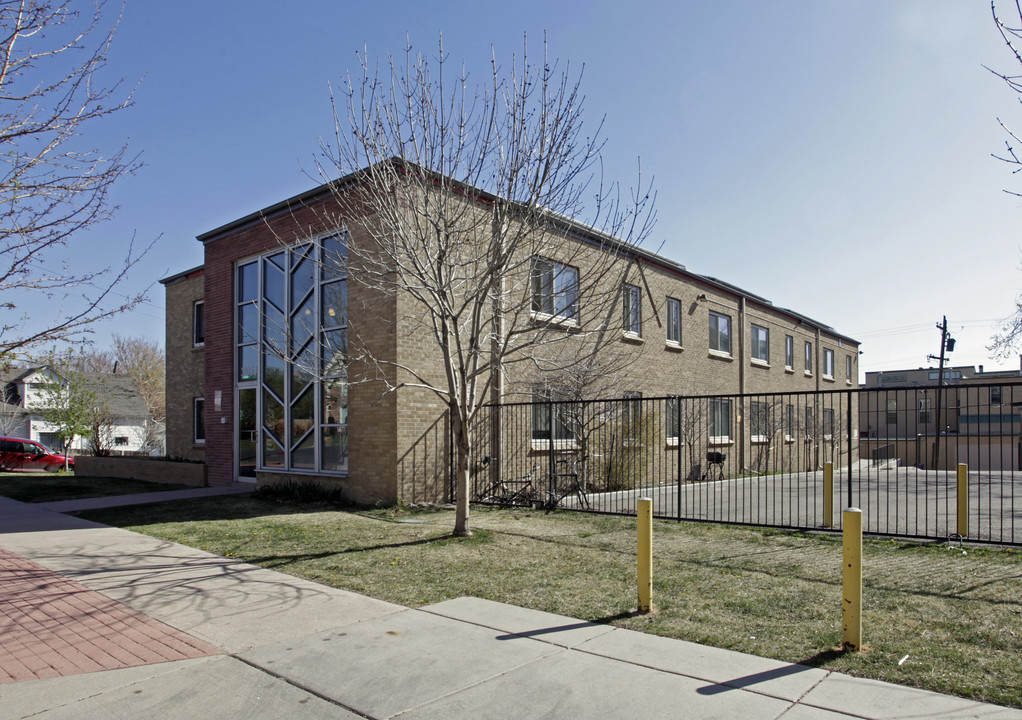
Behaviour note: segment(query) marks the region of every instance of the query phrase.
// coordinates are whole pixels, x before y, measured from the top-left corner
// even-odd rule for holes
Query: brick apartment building
[[[167,454],[206,461],[210,484],[299,478],[340,485],[352,500],[363,504],[448,500],[444,406],[432,395],[413,388],[382,394],[378,383],[348,383],[347,358],[356,339],[393,363],[438,356],[433,340],[402,324],[411,313],[407,298],[378,296],[347,277],[348,265],[336,261],[347,245],[368,242],[367,219],[353,211],[337,216],[337,193],[357,193],[359,181],[352,176],[272,205],[198,236],[204,247],[204,265],[164,279],[167,313]],[[616,343],[631,356],[618,384],[619,393],[649,398],[680,395],[786,393],[850,389],[858,386],[858,343],[827,326],[725,282],[691,272],[678,263],[639,248],[617,243],[614,251],[623,257],[619,272],[601,282],[615,283]],[[533,316],[569,320],[576,299],[563,289],[587,273],[587,260],[569,267],[554,246],[546,256],[532,258]],[[534,397],[540,378],[508,375],[502,398],[519,401]],[[559,244],[598,247],[607,240],[587,227],[569,222]],[[741,409],[727,404],[716,422],[716,444],[734,442],[734,426],[741,422]]]

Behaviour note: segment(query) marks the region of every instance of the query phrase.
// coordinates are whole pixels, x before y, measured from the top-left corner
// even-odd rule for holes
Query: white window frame
[[[756,364],[769,365],[770,360],[769,343],[769,329],[763,326],[755,324],[750,324],[750,349],[751,361]]]
[[[785,369],[793,371],[794,363],[794,337],[791,335],[785,335]]]
[[[667,397],[665,404],[665,436],[666,444],[671,447],[676,447],[680,443],[681,435],[681,399],[678,397]]]
[[[710,405],[709,431],[710,435],[709,440],[710,444],[727,444],[731,442],[731,425],[732,421],[731,414],[731,398],[714,398],[709,401]],[[724,427],[720,428],[720,420],[724,420]],[[718,433],[722,429],[727,432],[724,434]],[[718,431],[715,435],[714,431]]]
[[[845,361],[846,371],[846,380],[850,385],[852,381],[852,355],[846,355]]]
[[[635,337],[641,337],[642,319],[642,296],[641,289],[637,286],[625,283],[622,287],[622,312],[623,330],[625,334]]]
[[[756,401],[750,401],[749,418],[750,442],[757,443],[765,443],[769,441],[771,433],[770,420],[770,405],[768,402]],[[757,427],[760,423],[762,427]]]
[[[193,303],[192,322],[192,333],[193,347],[204,347],[205,331],[204,306],[204,300],[198,300]]]
[[[731,357],[731,316],[713,311],[709,311],[709,319],[708,323],[709,333],[709,348],[711,352]],[[723,334],[727,339],[727,348],[721,348],[721,327],[722,321],[726,329]]]
[[[578,325],[579,299],[579,268],[536,255],[532,261],[532,318],[540,320],[551,320],[574,325]]]
[[[666,340],[669,345],[681,347],[682,343],[681,304],[680,300],[671,297],[667,297],[666,304]]]
[[[805,367],[804,371],[806,375],[812,375],[813,369],[813,347],[811,341],[805,341],[805,358],[804,356]]]
[[[834,350],[827,348],[823,348],[823,364],[822,373],[824,378],[834,380]]]

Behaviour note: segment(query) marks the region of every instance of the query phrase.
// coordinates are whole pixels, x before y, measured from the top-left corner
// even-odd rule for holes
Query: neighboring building
[[[347,267],[331,263],[349,243],[365,242],[364,217],[337,218],[334,192],[353,192],[359,182],[352,176],[283,201],[200,235],[206,258],[203,266],[166,278],[168,454],[206,460],[210,485],[311,477],[340,485],[355,503],[448,500],[447,465],[443,462],[449,441],[441,420],[445,408],[429,393],[407,389],[384,395],[371,384],[347,384],[347,343],[357,340],[391,362],[436,357],[438,351],[406,324],[402,298],[373,298],[365,286],[347,282]],[[656,254],[618,243],[615,249],[625,255],[621,278],[621,346],[634,353],[617,397],[826,391],[858,387],[858,342],[829,327],[720,280],[698,274]],[[530,261],[534,280],[532,322],[571,317],[577,298],[565,289],[588,269],[566,265],[556,257],[534,257]],[[742,410],[727,404],[715,419],[715,445],[734,443]],[[297,359],[322,347],[320,372],[302,372],[268,349],[286,344]],[[530,400],[537,391],[538,379],[507,377],[503,399]],[[579,224],[564,230],[564,243],[594,243],[595,231]]]
[[[154,429],[151,417],[132,378],[126,374],[85,372],[77,374],[88,390],[94,393],[100,402],[106,419],[103,425],[103,443],[115,454],[134,454],[148,452],[162,436],[162,428]],[[5,401],[0,408],[0,433],[35,440],[53,449],[62,449],[53,427],[35,411],[45,405],[48,395],[47,387],[57,383],[68,383],[67,379],[51,368],[45,366],[16,370],[3,380]],[[92,452],[89,438],[77,437],[71,447],[72,452]]]
[[[983,367],[958,366],[944,368],[943,385],[939,384],[940,372],[937,368],[875,372],[866,372],[864,389],[872,391],[862,395],[859,406],[860,456],[865,459],[885,459],[897,456],[903,463],[931,468],[934,463],[934,442],[939,436],[941,449],[936,457],[939,469],[953,470],[959,462],[968,464],[971,470],[1022,470],[1020,446],[1022,435],[1022,370],[984,372]]]

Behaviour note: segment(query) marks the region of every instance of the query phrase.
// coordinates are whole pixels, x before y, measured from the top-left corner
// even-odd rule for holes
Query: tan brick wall
[[[166,398],[167,427],[166,431],[167,453],[168,457],[195,460],[205,460],[205,445],[194,443],[193,412],[193,399],[204,396],[204,348],[193,346],[193,305],[204,296],[204,277],[201,270],[191,275],[165,285],[166,303]]]

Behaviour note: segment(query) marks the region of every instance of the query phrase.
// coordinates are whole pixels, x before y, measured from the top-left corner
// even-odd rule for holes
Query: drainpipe
[[[739,393],[739,406],[737,415],[740,420],[739,424],[738,453],[738,468],[742,470],[746,469],[745,450],[747,434],[746,430],[747,424],[745,414],[746,381],[747,377],[746,370],[749,360],[747,356],[746,329],[746,297],[740,296],[738,306],[738,329]]]

